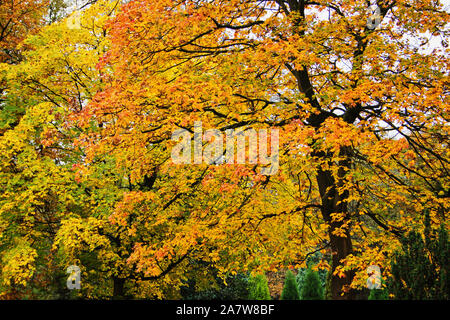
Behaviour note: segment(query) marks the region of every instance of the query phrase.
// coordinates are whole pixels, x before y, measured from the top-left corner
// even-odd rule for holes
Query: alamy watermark
[[[261,166],[260,173],[264,175],[272,175],[277,173],[279,166],[279,129],[270,128],[270,157],[268,154],[268,129],[263,129],[257,130],[251,128],[244,130],[239,130],[229,129],[225,130],[225,140],[223,133],[217,129],[208,129],[203,133],[201,120],[194,122],[193,141],[191,132],[185,129],[178,129],[172,133],[172,141],[180,141],[172,148],[171,157],[174,164],[199,164],[203,163],[220,165],[224,163],[231,164],[257,164]],[[246,157],[246,149],[248,140],[248,157]],[[225,141],[225,154],[224,151],[224,139]]]
[[[370,265],[366,270],[368,277],[366,282],[368,290],[369,289],[380,289],[381,287],[381,272],[379,266],[375,265]]]
[[[67,288],[70,290],[76,289],[80,289],[81,287],[80,280],[81,282],[81,271],[79,267],[75,265],[72,265],[67,268],[66,273],[70,274],[67,280]]]
[[[368,9],[370,15],[367,21],[367,28],[371,30],[375,29],[381,22],[381,11],[376,2],[377,1],[372,1],[372,2]]]
[[[81,13],[79,10],[75,10],[67,19],[66,22],[68,29],[81,29]]]

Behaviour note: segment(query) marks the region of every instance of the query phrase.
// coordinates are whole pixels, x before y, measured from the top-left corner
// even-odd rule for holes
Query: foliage
[[[248,288],[249,294],[248,299],[251,300],[271,300],[267,279],[264,274],[259,274],[255,276],[251,276],[248,283]]]
[[[293,271],[288,270],[286,273],[284,285],[283,290],[281,294],[281,300],[299,300],[300,298],[295,276],[292,272]]]
[[[48,4],[48,0],[13,0],[9,1],[4,1],[0,2],[0,62],[15,63],[21,60],[19,47],[24,39],[28,36],[36,32],[42,24],[44,15],[46,12]]]
[[[99,78],[93,69],[103,51],[102,36],[98,37],[89,29],[69,30],[63,21],[42,28],[38,34],[30,33],[23,45],[28,49],[22,52],[23,62],[13,65],[4,63],[0,66],[7,94],[0,111],[0,148],[1,152],[0,183],[2,191],[0,195],[0,255],[4,261],[8,261],[1,270],[0,277],[3,287],[2,294],[36,298],[66,298],[70,295],[66,287],[66,267],[77,262],[54,247],[58,232],[62,232],[75,217],[97,215],[102,209],[97,192],[90,191],[90,184],[80,184],[74,173],[73,166],[83,154],[73,143],[73,139],[78,133],[65,125],[69,113],[77,109],[76,102],[83,103],[78,97],[89,98],[89,90],[97,90]],[[14,258],[10,261],[11,253],[25,247],[29,249]],[[108,285],[108,281],[91,281],[93,285],[100,283],[98,287],[100,291]],[[10,281],[13,269],[19,281]],[[93,267],[102,273],[101,268],[98,264]],[[84,49],[77,45],[84,41]],[[64,244],[71,241],[68,236]],[[95,15],[91,15],[89,19],[95,19]],[[95,204],[96,211],[92,210]]]
[[[325,264],[324,262],[328,263],[328,259],[319,251],[317,251],[306,258],[306,268],[299,268],[296,277],[296,282],[300,291],[301,289],[301,285],[304,281],[306,274],[307,268],[313,268],[316,266]],[[325,288],[326,286],[327,280],[329,273],[326,268],[319,268],[317,270],[322,287]]]
[[[425,214],[425,227],[423,233],[412,231],[403,238],[401,251],[396,252],[392,264],[392,277],[389,283],[389,290],[393,295],[395,299],[406,300],[444,300],[449,298],[450,291],[448,274],[450,270],[449,261],[449,249],[448,232],[443,224],[438,230],[433,230],[430,226],[430,218],[428,213]]]
[[[440,30],[449,17],[435,1],[425,1],[433,12],[408,6],[401,2],[392,5],[380,3],[384,27],[372,29],[367,27],[367,14],[362,1],[351,1],[339,5],[339,10],[332,10],[325,4],[307,4],[307,10],[293,2],[271,3],[232,1],[199,4],[189,1],[180,6],[173,2],[139,0],[126,3],[111,24],[110,49],[100,65],[100,71],[112,72],[113,83],[95,97],[79,115],[80,124],[88,134],[86,166],[104,154],[112,155],[120,169],[128,172],[133,186],[155,175],[157,182],[143,196],[154,197],[150,212],[160,212],[160,223],[173,231],[171,240],[163,242],[168,249],[162,248],[150,238],[144,239],[145,245],[137,246],[129,262],[140,262],[143,271],[152,273],[157,266],[152,253],[174,251],[176,258],[195,251],[195,259],[205,259],[211,252],[191,248],[211,248],[220,259],[221,269],[230,270],[238,266],[244,270],[258,268],[270,270],[301,259],[309,248],[320,246],[327,238],[333,255],[331,287],[333,298],[352,297],[352,290],[365,284],[365,266],[373,261],[385,267],[398,244],[397,235],[417,225],[419,212],[424,204],[431,206],[435,220],[441,220],[447,204],[448,185],[445,180],[447,149],[443,135],[448,109],[446,89],[447,65],[443,50],[434,56],[422,53],[403,40],[404,33],[417,38],[420,32]],[[192,130],[196,121],[202,121],[203,126],[224,131],[228,128],[250,129],[278,128],[280,132],[280,167],[277,174],[269,178],[259,174],[261,165],[213,166],[202,164],[173,166],[170,162],[171,133],[180,127]],[[135,228],[128,210],[116,210],[112,218],[131,231]],[[127,205],[142,206],[142,196],[133,190],[127,196]],[[142,211],[132,215],[148,221],[155,219]],[[319,10],[330,10],[330,18],[321,18]],[[188,237],[187,245],[180,245],[179,237]],[[183,225],[173,218],[183,216]],[[415,27],[407,24],[415,16]]]
[[[379,1],[382,24],[374,29],[367,25],[367,0],[355,0],[336,3],[299,1],[174,1],[170,0],[90,1],[82,8],[79,26],[68,22],[64,1],[14,0],[0,3],[0,297],[5,298],[124,298],[178,298],[187,281],[205,289],[214,278],[236,273],[275,271],[288,266],[298,269],[309,267],[303,258],[319,248],[332,260],[321,258],[313,264],[320,270],[329,270],[328,292],[333,299],[352,299],[356,289],[365,287],[367,265],[376,264],[390,277],[393,256],[392,273],[411,283],[399,254],[400,239],[408,234],[408,250],[416,253],[425,264],[424,251],[433,262],[422,265],[421,275],[438,276],[440,289],[428,289],[417,283],[421,297],[448,297],[447,272],[442,266],[444,240],[419,243],[423,209],[429,209],[431,231],[448,220],[450,188],[448,179],[449,49],[444,44],[429,52],[423,34],[445,38],[450,15],[437,0],[423,0],[416,6],[407,1]],[[192,131],[199,120],[205,129],[248,131],[262,129],[279,131],[278,171],[273,175],[261,174],[267,163],[229,164],[175,164],[171,157],[173,131],[183,128]],[[68,294],[64,283],[65,269],[73,263],[81,267],[83,282],[82,290]],[[264,285],[258,285],[261,297],[270,298]],[[305,280],[317,278],[309,270]],[[204,141],[206,147],[214,146],[214,141]]]
[[[248,277],[245,275],[240,273],[235,275],[229,275],[223,280],[217,276],[210,282],[206,285],[199,286],[199,281],[194,282],[193,280],[189,279],[186,287],[181,287],[181,298],[189,300],[243,300],[248,298]]]
[[[389,295],[388,290],[384,288],[385,289],[372,289],[368,297],[368,300],[389,300]]]

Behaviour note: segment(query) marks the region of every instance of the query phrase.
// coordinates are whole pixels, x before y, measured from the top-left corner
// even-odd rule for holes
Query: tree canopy
[[[380,17],[371,18],[366,1],[250,0],[207,1],[197,0],[102,0],[86,2],[79,10],[79,24],[74,25],[64,3],[35,0],[17,0],[0,3],[0,298],[66,296],[65,271],[70,264],[81,267],[83,287],[69,294],[90,298],[121,297],[150,298],[180,298],[180,288],[190,280],[200,284],[207,278],[249,272],[256,274],[288,267],[305,267],[308,256],[320,251],[323,257],[315,267],[331,271],[331,295],[333,299],[351,299],[366,285],[366,267],[379,264],[385,278],[391,277],[391,262],[408,231],[423,231],[424,212],[429,212],[430,228],[447,232],[450,190],[449,169],[449,84],[448,13],[438,0],[376,0]],[[278,171],[271,175],[263,174],[267,163],[223,164],[198,163],[177,165],[171,157],[174,131],[182,129],[193,134],[199,121],[205,129],[242,131],[278,130]],[[213,142],[204,136],[205,149]],[[54,286],[50,294],[44,287]]]

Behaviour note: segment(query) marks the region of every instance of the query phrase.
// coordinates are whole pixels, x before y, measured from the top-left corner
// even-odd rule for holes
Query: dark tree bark
[[[331,171],[318,168],[316,177],[322,204],[321,210],[322,216],[329,227],[329,235],[330,245],[332,252],[332,269],[332,274],[340,264],[342,260],[352,253],[352,243],[350,235],[351,224],[349,223],[350,217],[347,200],[349,196],[348,190],[339,193],[338,189],[343,186],[343,182],[348,171],[352,163],[349,150],[341,147],[340,156],[344,156],[344,160],[338,161],[339,169],[336,177],[334,177]],[[354,276],[354,271],[348,271],[343,278],[336,275],[331,275],[331,293],[332,299],[340,300],[345,299],[356,299],[356,292],[351,290],[343,291],[345,287],[350,285]],[[322,151],[315,151],[312,155],[326,161],[330,161],[331,156]],[[343,215],[343,219],[339,221],[333,221],[332,216],[333,213],[339,213]],[[334,234],[335,229],[341,229],[345,230],[345,237]]]
[[[121,278],[113,277],[113,299],[116,300],[124,299],[125,291],[124,292],[124,288],[125,280],[127,279]]]
[[[350,218],[348,212],[346,199],[348,196],[348,192],[344,192],[343,194],[339,194],[336,189],[336,182],[330,171],[323,171],[319,169],[316,177],[322,201],[322,215],[329,227],[329,233],[330,245],[332,252],[332,273],[340,265],[340,261],[352,253],[352,242],[350,236],[349,228],[345,229],[346,237],[338,236],[333,233],[336,229],[342,228],[343,225],[348,222]],[[345,277],[341,278],[336,275],[332,275],[331,280],[331,291],[332,299],[354,299],[356,294],[352,291],[344,292],[343,287],[350,285],[355,273],[350,271],[345,273]],[[341,221],[332,221],[331,213],[343,213],[345,218]]]

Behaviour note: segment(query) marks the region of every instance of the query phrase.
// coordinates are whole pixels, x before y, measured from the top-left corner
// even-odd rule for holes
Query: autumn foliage
[[[381,23],[374,28],[368,23],[367,1],[261,1],[239,0],[217,1],[132,0],[127,2],[99,0],[82,8],[79,29],[63,19],[44,26],[38,22],[46,13],[37,9],[25,19],[16,18],[6,5],[0,4],[0,30],[6,30],[5,21],[19,21],[8,38],[0,37],[3,53],[21,47],[15,63],[1,57],[0,83],[4,84],[0,105],[0,298],[71,298],[177,298],[188,279],[203,287],[211,277],[242,273],[259,274],[288,267],[306,267],[307,256],[320,251],[323,258],[313,268],[330,270],[332,299],[354,299],[365,286],[367,266],[380,265],[384,278],[391,277],[391,262],[407,232],[423,230],[424,212],[429,212],[430,229],[448,226],[450,188],[449,171],[449,51],[447,44],[449,14],[438,1],[379,0]],[[279,130],[279,171],[273,175],[261,175],[262,164],[174,164],[171,157],[173,131],[183,129],[193,132],[195,121],[201,121],[204,129]],[[70,265],[78,265],[83,273],[81,290],[67,292],[65,269]],[[31,5],[38,8],[45,4],[35,0]]]

